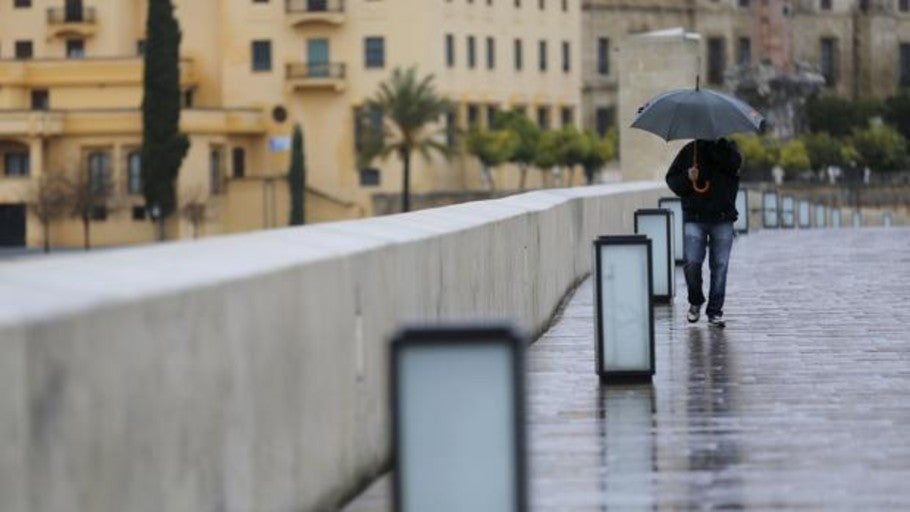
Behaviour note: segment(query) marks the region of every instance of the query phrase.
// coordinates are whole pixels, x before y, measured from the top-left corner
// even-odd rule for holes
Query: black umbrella
[[[665,140],[692,139],[714,140],[733,133],[760,131],[764,122],[764,117],[753,108],[739,99],[716,91],[700,88],[697,81],[696,89],[679,89],[666,92],[654,97],[640,108],[631,126],[656,134]],[[707,191],[710,184],[700,187],[693,183],[696,191],[702,193]],[[693,166],[697,168],[697,143],[696,145]]]

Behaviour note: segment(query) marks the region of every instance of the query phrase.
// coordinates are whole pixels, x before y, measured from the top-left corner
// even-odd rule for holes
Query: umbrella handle
[[[703,194],[707,193],[710,188],[710,181],[706,181],[704,187],[699,187],[696,180],[690,180],[694,189],[696,193]],[[697,139],[693,145],[693,167],[698,169],[697,150]]]

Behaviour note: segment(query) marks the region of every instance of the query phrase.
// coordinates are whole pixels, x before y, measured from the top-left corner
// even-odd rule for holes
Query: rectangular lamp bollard
[[[683,242],[684,244],[683,219],[682,203],[680,198],[676,197],[664,197],[659,199],[658,204],[658,209],[666,209],[673,212],[674,251],[675,263],[679,265],[683,264],[685,260]]]
[[[885,227],[892,227],[893,223],[893,214],[890,212],[885,212],[882,216],[882,226]]]
[[[810,215],[810,205],[808,201],[803,199],[798,202],[799,216],[798,224],[800,229],[807,229],[812,227]]]
[[[762,214],[763,220],[762,224],[764,229],[771,229],[778,228],[780,224],[779,213],[778,193],[773,191],[764,191],[762,197]]]
[[[833,207],[831,213],[831,227],[835,229],[840,229],[842,225],[842,210],[838,207]]]
[[[853,211],[852,216],[852,228],[861,228],[863,225],[863,218],[861,210],[858,208]]]
[[[749,214],[748,189],[741,189],[738,190],[735,202],[735,206],[738,213],[738,217],[734,224],[734,229],[736,233],[745,234],[749,232]]]
[[[815,224],[816,228],[822,229],[827,227],[827,209],[825,205],[821,204],[815,204]]]
[[[523,363],[525,340],[506,326],[452,326],[448,327],[414,328],[402,330],[394,339],[391,346],[391,380],[393,455],[395,463],[393,475],[393,509],[402,512],[439,511],[521,512],[527,509]]]
[[[661,209],[640,209],[634,212],[634,233],[647,236],[652,243],[653,289],[653,298],[656,302],[669,303],[675,295],[675,267],[673,259],[674,250],[673,223],[673,211]]]
[[[781,227],[786,228],[795,228],[795,201],[793,196],[787,195],[781,198]]]
[[[594,241],[595,282],[596,352],[596,371],[602,383],[619,383],[634,380],[650,380],[655,372],[654,339],[654,323],[652,293],[652,242],[644,235],[625,236],[603,236]]]

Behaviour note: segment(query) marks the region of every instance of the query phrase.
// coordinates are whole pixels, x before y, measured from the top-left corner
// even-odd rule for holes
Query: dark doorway
[[[24,247],[26,242],[26,206],[23,204],[0,204],[0,247]]]

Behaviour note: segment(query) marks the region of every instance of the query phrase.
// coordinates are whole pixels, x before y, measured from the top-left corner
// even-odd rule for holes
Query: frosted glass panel
[[[650,371],[650,299],[648,287],[647,250],[646,245],[604,245],[600,247],[601,275],[601,313],[603,333],[603,371],[628,371],[633,370]]]
[[[683,214],[681,200],[674,199],[662,200],[658,202],[660,209],[667,209],[673,212],[673,228],[674,236],[673,245],[674,247],[673,252],[675,260],[680,261],[684,260],[683,243],[684,238],[683,227]]]
[[[891,213],[887,212],[883,214],[882,221],[882,225],[885,227],[891,227],[893,223],[893,217]]]
[[[782,198],[781,209],[781,225],[784,227],[790,228],[794,227],[795,223],[794,211],[795,207],[795,202],[792,196],[785,196]]]
[[[832,228],[841,228],[842,222],[842,214],[840,209],[833,209],[831,216]]]
[[[859,211],[854,211],[852,215],[852,224],[854,228],[857,228],[862,227],[863,221],[862,217],[862,213]]]
[[[403,511],[459,511],[506,512],[516,510],[515,495],[517,477],[514,451],[515,419],[513,414],[514,386],[513,356],[506,345],[468,344],[456,346],[408,346],[399,353],[399,470],[401,481]]]
[[[736,197],[736,207],[738,214],[738,218],[734,225],[734,229],[739,232],[744,232],[748,230],[748,218],[749,214],[748,207],[748,198],[746,190],[739,190]],[[681,250],[681,243],[680,248]]]
[[[808,201],[802,200],[798,202],[799,208],[799,226],[802,228],[807,228],[811,227],[810,210],[810,206]]]
[[[776,194],[767,193],[763,195],[762,201],[763,211],[763,225],[766,227],[778,227],[778,199]]]
[[[818,228],[825,228],[827,225],[827,221],[826,216],[827,210],[825,206],[821,205],[815,205],[815,226]]]
[[[673,262],[669,261],[667,255],[668,248],[666,244],[671,243],[667,232],[666,217],[662,215],[638,215],[637,220],[637,233],[647,236],[652,242],[652,252],[654,295],[659,296],[672,296],[672,284],[669,276],[674,267]]]

